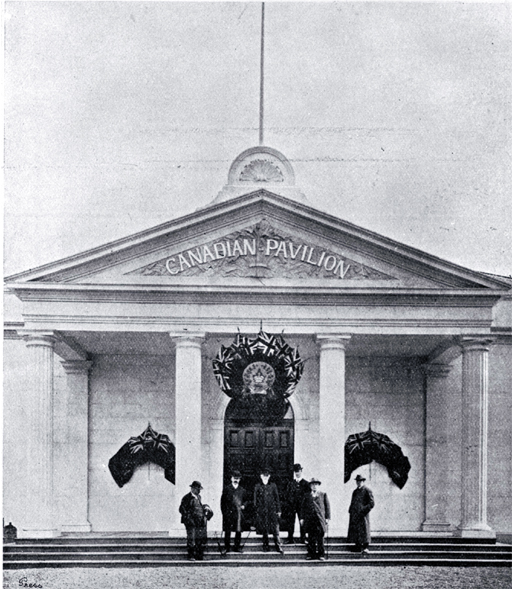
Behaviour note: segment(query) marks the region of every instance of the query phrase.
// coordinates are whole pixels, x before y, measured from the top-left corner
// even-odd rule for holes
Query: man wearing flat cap
[[[301,508],[301,524],[304,528],[308,538],[307,549],[308,551],[307,560],[312,560],[317,559],[321,561],[325,561],[325,554],[324,537],[327,532],[329,520],[331,516],[330,509],[330,505],[327,494],[318,490],[321,483],[317,478],[312,478],[309,483],[310,490],[304,497]]]
[[[305,543],[305,532],[303,527],[300,523],[300,513],[302,502],[305,496],[310,490],[309,483],[303,478],[302,473],[303,470],[301,464],[297,463],[293,466],[294,475],[292,480],[288,482],[285,493],[284,502],[284,520],[288,534],[287,544],[294,544],[294,532],[296,516],[299,518],[300,532],[300,543]]]
[[[181,522],[185,525],[187,534],[187,548],[189,560],[203,560],[204,556],[204,551],[207,541],[207,521],[213,516],[213,512],[208,505],[203,505],[201,499],[200,492],[203,488],[199,481],[193,481],[190,487],[191,491],[183,497],[179,509],[181,516]]]
[[[221,509],[223,517],[223,530],[225,533],[224,543],[226,552],[230,552],[231,533],[235,532],[234,545],[234,552],[242,552],[241,543],[241,539],[243,515],[247,502],[248,498],[246,490],[240,485],[241,473],[235,470],[231,474],[231,483],[224,488],[221,498]]]
[[[347,542],[355,544],[355,551],[360,552],[364,555],[369,553],[368,547],[371,541],[369,513],[375,504],[372,491],[364,484],[366,479],[358,473],[355,479],[357,486],[353,493],[349,511],[350,516]]]
[[[256,517],[255,521],[257,533],[263,535],[263,551],[269,551],[269,532],[273,535],[275,547],[278,552],[284,554],[279,535],[279,519],[281,515],[281,509],[278,491],[275,483],[269,483],[270,473],[269,469],[263,468],[260,472],[261,483],[256,484],[254,491],[254,504]]]

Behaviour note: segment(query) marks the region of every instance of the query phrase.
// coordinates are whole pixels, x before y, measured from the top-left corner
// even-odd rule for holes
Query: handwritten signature
[[[38,589],[42,589],[43,585],[38,583],[29,583],[27,577],[23,577],[19,579],[19,585],[20,587]]]

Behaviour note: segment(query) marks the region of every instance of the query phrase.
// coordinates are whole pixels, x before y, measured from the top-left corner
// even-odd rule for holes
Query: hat
[[[234,470],[233,472],[232,470],[231,477],[234,478],[241,478],[242,476],[239,470]]]
[[[295,465],[294,463],[293,470],[295,472],[299,472],[303,470],[301,464],[297,463]]]
[[[203,488],[200,482],[198,481],[193,481],[190,487],[195,487],[201,489],[199,490],[203,489]]]
[[[313,477],[309,482],[310,486],[312,484],[321,484],[321,480],[320,482],[317,478]]]
[[[366,479],[366,478],[362,476],[359,473],[355,478],[356,481],[365,481]]]

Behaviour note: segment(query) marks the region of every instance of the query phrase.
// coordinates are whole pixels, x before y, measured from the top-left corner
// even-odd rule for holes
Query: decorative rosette
[[[234,398],[250,394],[265,394],[282,398],[287,398],[293,393],[303,373],[304,364],[300,357],[298,350],[287,344],[281,335],[272,335],[261,330],[256,338],[252,339],[238,334],[230,347],[222,346],[217,356],[213,361],[213,371],[222,390],[229,396]]]

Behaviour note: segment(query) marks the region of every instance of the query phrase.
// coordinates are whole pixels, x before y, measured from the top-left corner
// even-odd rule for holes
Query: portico
[[[487,484],[489,464],[502,468],[489,453],[489,379],[489,357],[495,344],[506,354],[503,335],[496,337],[496,306],[511,288],[506,280],[460,268],[309,207],[294,186],[293,171],[283,154],[263,147],[245,151],[233,164],[226,187],[211,206],[158,227],[65,260],[7,278],[7,289],[21,306],[6,325],[8,436],[23,430],[21,439],[7,438],[5,462],[11,485],[6,495],[7,519],[17,522],[20,537],[49,537],[68,532],[100,532],[167,531],[172,535],[183,534],[177,507],[193,479],[202,481],[204,498],[216,512],[209,528],[220,529],[219,503],[225,471],[225,415],[229,400],[214,377],[212,363],[222,346],[229,346],[237,333],[255,337],[262,325],[266,333],[282,335],[290,346],[299,350],[305,370],[291,397],[282,444],[294,440],[286,459],[302,463],[306,477],[320,477],[333,507],[331,534],[346,535],[351,485],[343,483],[345,438],[371,427],[393,439],[412,464],[406,485],[400,490],[377,462],[361,467],[378,498],[372,525],[382,531],[458,534],[464,537],[494,537],[497,514],[488,508]],[[129,482],[119,489],[108,470],[108,461],[128,439],[145,430],[148,424],[175,445],[175,485],[164,479],[161,467],[150,463],[135,470]],[[252,174],[264,159],[269,178],[262,189],[261,170]],[[267,442],[279,454],[279,445],[269,432]]]

